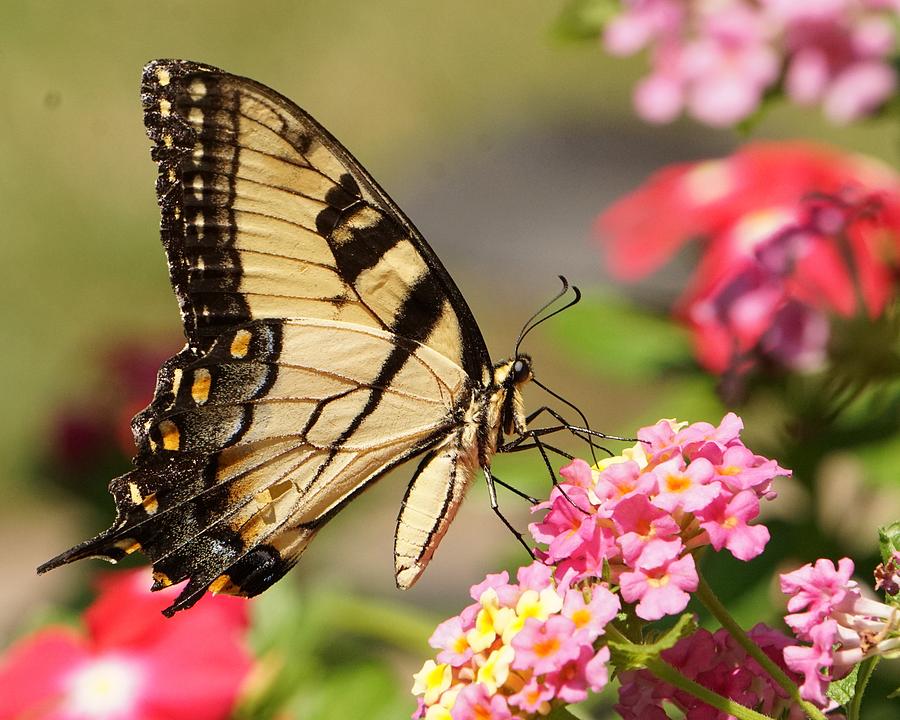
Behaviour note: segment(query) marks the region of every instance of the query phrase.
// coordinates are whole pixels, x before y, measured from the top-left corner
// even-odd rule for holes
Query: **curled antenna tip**
[[[519,348],[526,335],[539,325],[547,320],[579,302],[581,298],[581,292],[576,286],[571,286],[575,296],[573,300],[567,303],[562,307],[542,317],[540,315],[554,304],[558,300],[566,294],[570,287],[568,280],[562,275],[558,275],[563,287],[552,299],[543,306],[526,322],[521,331],[516,342],[515,347],[514,354],[518,356]]]

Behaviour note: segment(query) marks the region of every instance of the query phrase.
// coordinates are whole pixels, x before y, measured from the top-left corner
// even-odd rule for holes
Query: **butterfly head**
[[[526,423],[521,388],[525,384],[533,379],[531,358],[525,354],[517,354],[514,358],[495,364],[493,371],[493,384],[502,398],[502,408],[501,417],[503,432],[509,435],[514,431],[520,433],[526,431]]]

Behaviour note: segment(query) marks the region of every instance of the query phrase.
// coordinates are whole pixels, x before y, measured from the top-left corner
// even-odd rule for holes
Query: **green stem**
[[[659,658],[650,658],[643,663],[646,668],[657,677],[669,684],[693,695],[707,704],[740,720],[773,720],[770,716],[761,714],[742,705],[730,699],[716,693],[688,678],[675,668]],[[610,638],[622,643],[637,646],[616,628],[610,625],[606,625],[606,633]]]
[[[860,713],[862,700],[870,678],[875,669],[880,659],[879,657],[874,657],[862,662],[860,666],[857,678],[854,695],[848,707],[848,720],[859,720],[861,717]]]
[[[769,674],[782,689],[803,709],[807,716],[813,720],[827,720],[826,716],[816,707],[802,698],[798,687],[761,649],[756,643],[751,640],[730,614],[698,571],[699,582],[696,596],[726,630]]]

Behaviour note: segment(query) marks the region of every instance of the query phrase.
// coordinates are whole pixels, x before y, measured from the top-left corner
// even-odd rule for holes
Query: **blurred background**
[[[620,288],[610,281],[591,228],[600,211],[666,163],[725,155],[737,146],[742,136],[685,122],[658,129],[635,119],[629,97],[643,61],[606,58],[597,45],[563,43],[553,32],[562,4],[538,0],[511,3],[318,0],[247,3],[7,2],[0,7],[0,218],[0,297],[8,352],[0,354],[4,396],[0,425],[0,640],[6,643],[87,598],[90,578],[105,567],[84,563],[37,578],[38,563],[109,525],[114,511],[105,489],[108,479],[129,469],[128,418],[150,400],[156,366],[184,342],[158,236],[154,165],[149,158],[138,93],[141,66],[154,57],[181,57],[209,63],[270,85],[308,110],[354,153],[419,227],[457,281],[480,323],[494,359],[509,355],[522,323],[557,290],[560,273],[585,290],[585,302],[528,337],[527,347],[541,380],[579,404],[597,429],[626,436],[662,416],[717,422],[724,412],[711,378],[698,372],[665,372],[653,357],[691,359],[688,337],[663,316],[684,282],[686,258],[644,283]],[[289,717],[363,717],[400,717],[413,710],[409,675],[428,657],[428,628],[468,603],[467,589],[490,572],[524,563],[524,553],[492,514],[480,483],[473,490],[421,583],[405,594],[393,588],[392,541],[396,512],[413,466],[398,469],[328,525],[292,574],[257,603],[259,643],[281,623],[297,628],[297,648],[280,647],[299,668],[294,686],[317,679]],[[874,559],[874,527],[898,515],[897,484],[873,477],[861,456],[841,451],[828,459],[819,476],[781,486],[784,517],[814,516],[838,552]],[[897,128],[875,121],[837,131],[812,111],[780,105],[753,129],[753,138],[817,138],[897,164]],[[744,409],[748,446],[775,454],[783,417],[764,396]],[[538,456],[527,453],[496,460],[497,475],[540,497],[550,482]],[[757,619],[773,588],[754,582],[768,571],[752,568],[742,582],[746,619]],[[509,494],[501,500],[513,522],[524,529],[529,517],[523,503]],[[368,610],[328,615],[336,597]],[[858,497],[868,501],[859,516],[841,511]],[[813,558],[782,552],[780,561],[797,564]],[[525,397],[532,407],[544,402],[536,388]],[[815,494],[810,488],[830,481],[835,491]],[[769,518],[777,544],[778,520]]]

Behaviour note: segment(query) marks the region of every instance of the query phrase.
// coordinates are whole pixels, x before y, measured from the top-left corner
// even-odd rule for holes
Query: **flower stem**
[[[797,686],[759,647],[756,643],[751,640],[730,614],[698,571],[699,584],[696,595],[702,603],[719,622],[722,626],[769,674],[782,689],[801,707],[808,717],[814,720],[827,720],[825,715],[812,704],[802,698]]]
[[[867,659],[861,663],[857,678],[855,692],[848,708],[848,720],[859,720],[862,700],[870,678],[880,658],[875,657]]]
[[[654,675],[671,685],[693,695],[712,707],[740,720],[773,720],[770,716],[764,715],[750,709],[703,686],[688,678],[671,665],[659,658],[646,658],[642,664]],[[632,642],[614,626],[606,625],[606,635],[620,643],[625,643],[638,647],[639,645]]]
[[[707,704],[740,720],[772,720],[770,716],[764,715],[720,695],[689,679],[673,667],[659,658],[647,660],[646,666],[649,671],[666,682],[690,693]]]

